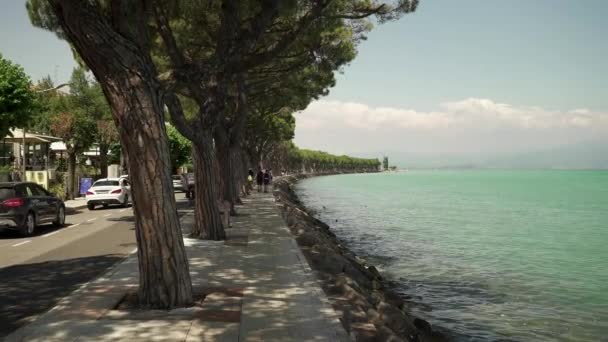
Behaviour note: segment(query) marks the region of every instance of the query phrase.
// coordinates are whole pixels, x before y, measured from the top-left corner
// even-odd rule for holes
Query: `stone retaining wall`
[[[311,177],[311,175],[286,176],[274,182],[274,194],[286,222],[307,259],[311,267],[317,274],[327,295],[338,314],[343,325],[352,337],[357,341],[449,341],[445,335],[433,330],[430,324],[425,320],[412,316],[408,311],[409,304],[396,293],[388,288],[382,276],[374,266],[369,264],[341,245],[329,226],[309,214],[292,189],[292,185],[301,179]]]

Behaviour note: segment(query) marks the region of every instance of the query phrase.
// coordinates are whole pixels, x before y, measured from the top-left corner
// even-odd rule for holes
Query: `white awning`
[[[55,141],[61,141],[61,138],[34,133],[31,133],[26,131],[24,139],[23,130],[19,129],[15,129],[10,131],[13,136],[8,136],[3,139],[4,142],[11,143],[17,143],[19,144],[24,142],[29,144],[46,143],[50,143]]]
[[[54,142],[50,144],[50,149],[55,152],[62,152],[67,150],[66,146],[64,142]],[[99,156],[100,154],[99,148],[97,145],[93,145],[89,150],[83,153],[83,155],[88,156]]]

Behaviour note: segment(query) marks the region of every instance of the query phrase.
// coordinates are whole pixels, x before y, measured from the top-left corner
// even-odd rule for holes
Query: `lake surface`
[[[400,293],[413,297],[415,313],[436,325],[447,329],[460,341],[608,341],[608,171],[445,171],[441,170],[330,176],[307,179],[298,184],[297,192],[303,202],[317,213],[352,250],[380,266],[387,276],[398,282]]]

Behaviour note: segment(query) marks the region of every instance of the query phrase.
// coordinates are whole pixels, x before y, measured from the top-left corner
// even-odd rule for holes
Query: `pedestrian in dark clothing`
[[[271,177],[269,172],[266,169],[263,175],[263,183],[264,191],[266,194],[268,186],[270,182]]]
[[[257,188],[258,192],[261,192],[262,188],[263,180],[263,176],[264,174],[261,168],[262,167],[260,167],[256,176],[256,180]]]

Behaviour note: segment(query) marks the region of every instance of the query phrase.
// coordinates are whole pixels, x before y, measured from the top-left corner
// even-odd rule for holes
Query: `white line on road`
[[[59,230],[49,233],[46,234],[41,236],[43,238],[51,236],[56,234],[62,231],[60,230]]]
[[[87,222],[91,222],[96,220],[98,218],[94,217],[96,218],[92,218],[85,221]]]
[[[28,240],[12,245],[14,247],[20,246],[28,243],[32,241],[31,240]]]
[[[80,223],[76,223],[78,224],[74,224],[68,227],[69,228],[71,228],[76,227],[80,225]]]
[[[104,217],[108,217],[112,215],[110,214],[105,214]]]

